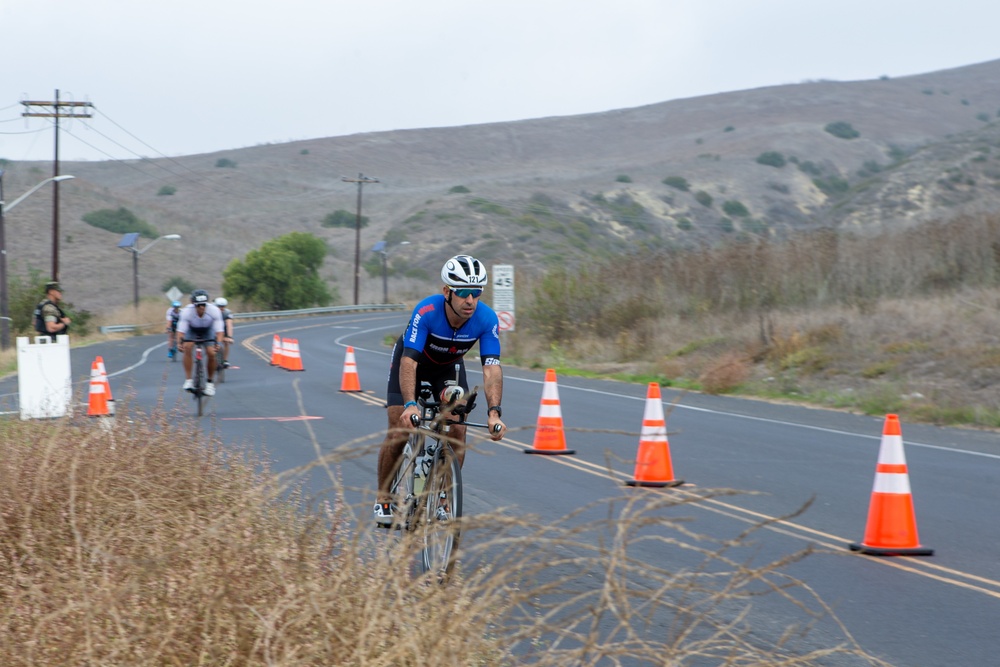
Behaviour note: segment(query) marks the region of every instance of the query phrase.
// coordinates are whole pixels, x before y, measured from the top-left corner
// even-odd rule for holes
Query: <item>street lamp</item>
[[[379,241],[373,246],[372,251],[381,254],[383,286],[383,303],[388,304],[387,273],[387,261],[389,245],[386,241]],[[409,241],[402,241],[398,243],[399,246],[410,245]]]
[[[10,345],[10,326],[7,271],[6,260],[5,213],[13,208],[30,195],[49,183],[73,179],[74,175],[61,175],[48,178],[40,182],[9,204],[5,204],[3,190],[3,178],[4,170],[0,168],[0,349],[8,349]]]
[[[134,307],[137,311],[139,304],[138,269],[138,260],[139,256],[147,251],[155,245],[159,240],[178,240],[182,237],[178,234],[170,234],[158,237],[141,250],[137,248],[139,233],[126,233],[117,246],[132,253],[133,263],[133,279]]]

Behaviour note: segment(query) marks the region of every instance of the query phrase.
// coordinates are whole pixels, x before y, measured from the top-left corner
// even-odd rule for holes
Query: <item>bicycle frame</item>
[[[207,358],[208,354],[205,346],[212,341],[194,341],[192,378],[194,387],[190,390],[193,395],[197,406],[197,416],[203,416],[204,410],[204,402],[206,397],[204,392],[207,381]]]
[[[461,532],[462,500],[461,466],[447,436],[450,425],[458,422],[447,418],[447,413],[442,413],[443,405],[433,397],[430,384],[422,383],[418,399],[422,414],[414,424],[415,430],[408,438],[390,488],[396,506],[397,518],[395,528],[416,533],[423,542],[420,561],[422,572],[436,574],[442,582],[451,573]]]

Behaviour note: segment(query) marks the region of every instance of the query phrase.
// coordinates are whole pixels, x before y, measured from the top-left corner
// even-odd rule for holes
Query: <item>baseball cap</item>
[[[57,290],[62,291],[62,289],[59,283],[55,281],[51,281],[45,284],[45,290],[46,292],[53,289]]]

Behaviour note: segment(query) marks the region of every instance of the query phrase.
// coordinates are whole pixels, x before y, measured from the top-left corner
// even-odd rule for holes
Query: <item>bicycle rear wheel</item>
[[[457,456],[449,445],[442,442],[429,472],[421,504],[421,526],[424,545],[422,553],[423,569],[425,573],[435,573],[444,580],[451,572],[454,565],[460,537],[460,519],[462,515],[462,489],[461,470]]]

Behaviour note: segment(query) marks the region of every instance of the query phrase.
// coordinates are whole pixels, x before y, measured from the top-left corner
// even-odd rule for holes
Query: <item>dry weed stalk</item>
[[[807,633],[815,623],[836,621],[809,589],[780,571],[806,551],[758,566],[741,557],[745,534],[719,544],[695,532],[679,514],[684,505],[727,492],[688,494],[636,493],[589,506],[551,526],[512,510],[465,518],[459,574],[446,587],[427,577],[397,575],[410,571],[420,545],[404,535],[366,529],[348,503],[338,464],[358,456],[359,442],[341,448],[310,467],[327,470],[335,494],[314,503],[270,473],[258,457],[222,448],[178,414],[158,413],[122,415],[107,431],[90,421],[0,422],[5,447],[0,452],[0,665],[341,665],[357,667],[439,665],[819,665],[834,657],[842,664],[883,664],[866,656],[840,626],[841,644],[816,649]],[[762,597],[795,606],[804,623],[774,638],[752,624]],[[643,556],[651,548],[664,555],[655,561]]]

